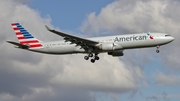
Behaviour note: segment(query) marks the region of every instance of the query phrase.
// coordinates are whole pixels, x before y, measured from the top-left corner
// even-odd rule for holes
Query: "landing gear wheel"
[[[90,58],[88,56],[84,56],[84,59],[87,60]]]
[[[161,51],[157,50],[155,51],[158,53]]]
[[[99,60],[99,57],[97,56],[95,56],[95,60]]]
[[[91,59],[91,62],[94,63],[95,61],[95,59]]]
[[[93,54],[91,53],[90,52],[88,56],[90,57],[93,57]]]

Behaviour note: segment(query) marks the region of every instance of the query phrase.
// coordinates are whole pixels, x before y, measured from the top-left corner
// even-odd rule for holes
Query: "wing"
[[[19,46],[15,48],[19,48],[28,49],[29,47],[29,45],[23,45],[16,42],[10,41],[6,41],[9,43],[17,46]]]
[[[70,44],[77,44],[75,45],[80,46],[85,49],[89,47],[90,46],[94,46],[100,42],[97,42],[92,40],[86,39],[79,37],[71,35],[61,32],[57,31],[53,29],[51,29],[47,26],[45,26],[47,29],[48,30],[51,32],[61,36],[65,38],[63,39],[67,42],[68,41],[72,43]]]

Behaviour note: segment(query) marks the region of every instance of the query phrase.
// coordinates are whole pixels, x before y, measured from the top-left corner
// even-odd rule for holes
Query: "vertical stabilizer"
[[[11,24],[19,41],[21,43],[19,44],[25,45],[29,45],[29,48],[41,48],[42,46],[42,45],[38,39],[37,39],[26,30],[18,23],[13,23]]]

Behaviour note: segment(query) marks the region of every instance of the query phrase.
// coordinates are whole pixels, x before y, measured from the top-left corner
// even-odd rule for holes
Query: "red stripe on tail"
[[[35,48],[42,47],[42,45],[40,44],[36,44],[34,45],[30,45],[30,48]]]
[[[10,24],[13,26],[16,26],[16,24],[14,23]]]
[[[26,44],[40,42],[37,40],[29,40],[31,41],[25,41],[19,43],[21,44]]]
[[[22,32],[16,32],[16,35],[22,35]]]
[[[18,36],[18,40],[25,39],[27,39],[23,36],[19,37]]]
[[[15,30],[20,30],[17,28],[12,28]]]

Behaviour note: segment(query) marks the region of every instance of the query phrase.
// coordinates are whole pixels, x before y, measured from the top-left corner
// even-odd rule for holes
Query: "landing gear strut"
[[[159,49],[160,46],[157,46],[157,48],[156,52],[159,53],[160,52]]]

